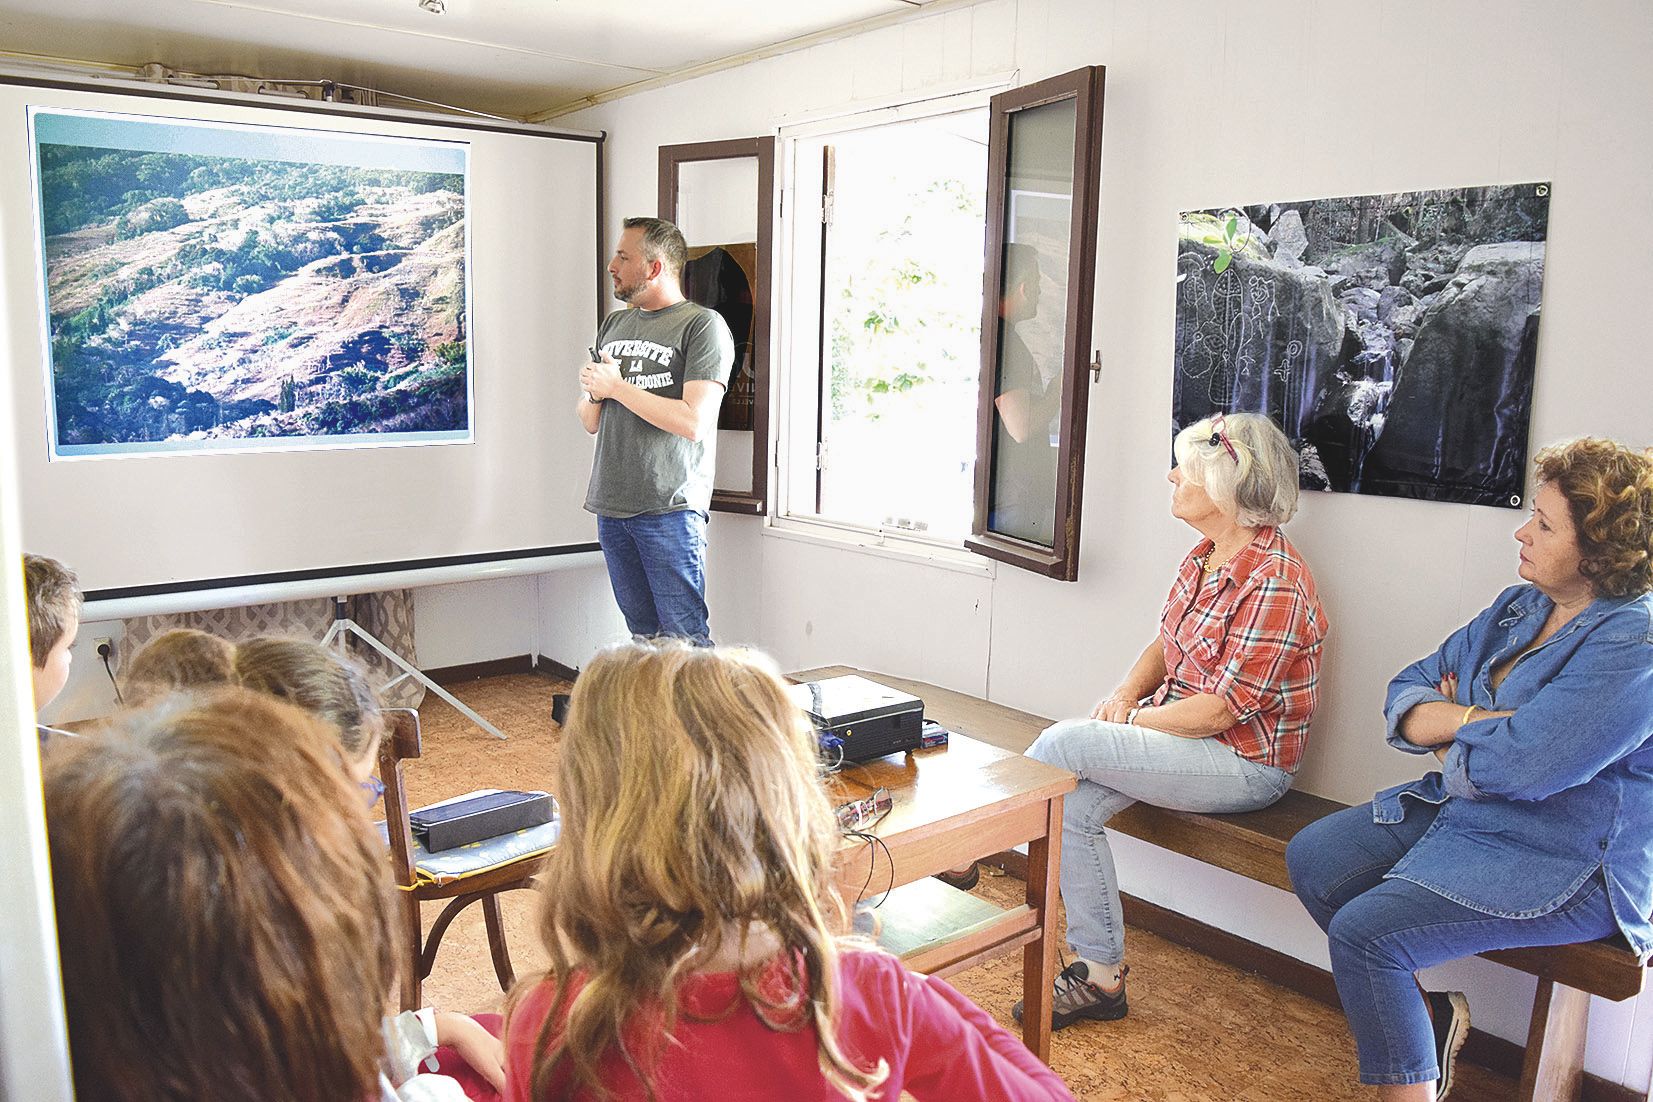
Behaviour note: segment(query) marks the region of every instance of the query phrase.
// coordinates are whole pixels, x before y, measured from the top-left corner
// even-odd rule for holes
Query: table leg
[[[1040,915],[1041,937],[1024,947],[1023,1035],[1025,1044],[1042,1061],[1048,1064],[1050,1056],[1052,994],[1057,955],[1056,902],[1058,898],[1063,798],[1058,795],[1047,802],[1044,836],[1031,841],[1028,847],[1027,903]]]

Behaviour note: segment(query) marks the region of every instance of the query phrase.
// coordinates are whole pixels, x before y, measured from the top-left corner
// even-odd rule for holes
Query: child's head
[[[778,1028],[814,1027],[821,1040],[822,1068],[834,1082],[859,1091],[878,1080],[850,1064],[837,1049],[831,1024],[836,1004],[834,931],[843,925],[843,909],[831,878],[839,833],[819,772],[816,738],[769,661],[756,653],[666,643],[622,645],[597,655],[576,682],[560,754],[559,790],[564,830],[545,867],[541,932],[556,978],[582,975],[586,986],[577,1006],[562,1005],[570,990],[562,987],[552,1017],[568,1013],[558,1043],[539,1053],[536,1078],[570,1071],[580,1083],[594,1082],[598,1061],[618,1043],[619,1025],[636,1013],[660,1013],[667,1031],[675,1018],[675,985],[701,961],[766,930],[798,961],[796,997],[779,1006],[757,992],[755,969],[742,979],[747,996],[758,1013]],[[645,1070],[657,1053],[631,1053]]]
[[[299,1102],[376,1097],[380,1021],[395,969],[383,848],[338,764],[333,732],[299,710],[263,695],[224,689],[120,715],[97,739],[69,740],[45,760],[45,788],[55,901],[77,1095],[116,1102],[190,1098],[254,1098]]]
[[[59,694],[67,681],[72,657],[70,651],[78,631],[81,600],[76,575],[62,563],[48,557],[24,554],[24,574],[34,699],[37,710],[42,709]]]
[[[140,705],[179,689],[195,689],[234,684],[236,680],[234,645],[210,633],[190,628],[175,628],[152,637],[127,663],[123,678],[123,699],[127,705]]]
[[[383,722],[377,698],[362,671],[319,643],[301,639],[259,638],[238,645],[235,654],[235,671],[239,683],[250,689],[285,699],[334,726],[347,764],[355,780],[364,781],[374,771]]]

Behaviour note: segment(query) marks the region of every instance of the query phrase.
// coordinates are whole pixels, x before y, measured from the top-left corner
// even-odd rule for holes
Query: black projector
[[[820,735],[822,759],[828,764],[864,762],[890,754],[916,750],[922,747],[923,701],[910,694],[875,683],[855,674],[789,686],[791,697],[808,716]]]

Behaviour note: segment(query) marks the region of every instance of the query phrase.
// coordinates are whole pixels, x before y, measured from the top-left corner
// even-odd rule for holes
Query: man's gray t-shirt
[[[602,402],[595,454],[585,507],[597,515],[620,518],[685,510],[708,511],[714,474],[713,438],[698,443],[653,426],[613,399]],[[727,386],[734,358],[733,339],[725,322],[716,312],[686,300],[654,312],[629,307],[610,314],[599,328],[595,347],[615,360],[625,381],[664,398],[681,400],[686,381],[705,380]]]

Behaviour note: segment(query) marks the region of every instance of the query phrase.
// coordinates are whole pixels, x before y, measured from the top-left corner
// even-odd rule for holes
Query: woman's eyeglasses
[[[1212,434],[1207,442],[1208,446],[1214,447],[1220,444],[1238,465],[1240,461],[1237,451],[1225,433],[1225,421],[1224,414],[1219,412],[1211,420]]]
[[[385,784],[381,779],[375,776],[370,776],[367,780],[359,782],[368,806],[373,807],[383,795],[385,791]]]

